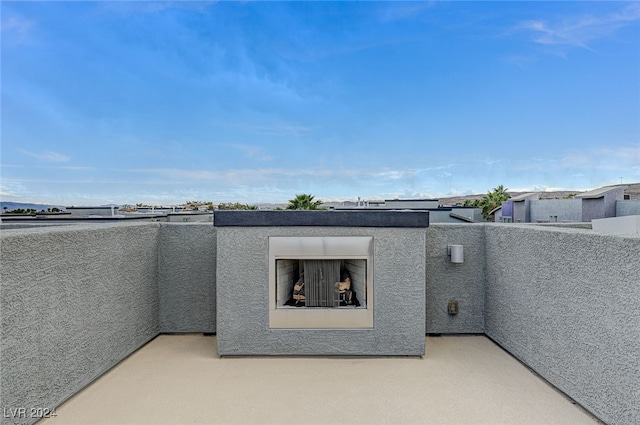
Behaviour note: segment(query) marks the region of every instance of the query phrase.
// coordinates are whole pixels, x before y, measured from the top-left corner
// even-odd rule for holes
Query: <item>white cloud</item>
[[[3,178],[0,184],[0,195],[4,200],[8,200],[16,198],[19,198],[23,196],[28,195],[28,192],[24,185],[19,181],[13,179],[9,179]]]
[[[255,125],[248,125],[244,124],[235,126],[252,134],[282,136],[299,136],[311,132],[313,128],[298,125],[286,124],[280,124],[267,126]]]
[[[488,157],[484,160],[484,164],[490,166],[501,162],[505,160],[501,159],[496,159]]]
[[[621,27],[640,20],[640,3],[632,3],[615,12],[599,16],[589,15],[584,15],[577,17],[563,18],[550,22],[543,20],[534,20],[523,22],[518,27],[533,32],[533,41],[541,45],[578,47],[590,49],[589,43],[594,40],[609,36]]]
[[[597,153],[599,154],[637,163],[640,164],[640,145],[637,147],[617,147],[613,148],[607,147],[600,148]]]
[[[169,168],[132,169],[112,170],[120,175],[130,173],[153,176],[162,176],[166,178],[166,184],[205,182],[220,185],[227,185],[236,187],[241,185],[256,186],[272,185],[279,187],[294,187],[307,184],[320,185],[330,185],[343,187],[384,186],[392,185],[414,187],[421,182],[416,183],[417,170],[369,169],[309,167],[301,168],[281,168],[273,167],[269,168],[214,170],[200,170]]]
[[[0,188],[0,196],[5,197],[12,197],[16,194],[10,191],[5,191],[1,186]]]
[[[246,157],[258,159],[266,162],[271,161],[276,158],[271,155],[265,153],[263,148],[261,146],[257,146],[237,144],[226,145],[231,148],[242,152]]]
[[[540,192],[550,192],[566,190],[565,188],[561,187],[550,187],[546,185],[534,185],[530,187],[529,191]]]
[[[0,22],[0,31],[5,34],[2,36],[5,37],[9,34],[14,36],[14,41],[21,42],[25,40],[30,34],[35,24],[34,20],[30,20],[17,16],[12,16],[6,19],[5,19]]]
[[[539,156],[527,158],[523,156],[504,163],[516,174],[524,174],[538,172],[552,173],[567,172],[567,176],[577,178],[588,177],[597,171],[612,171],[617,174],[619,170],[632,169],[640,164],[640,147],[620,146],[574,149],[556,152],[554,157],[543,157]]]
[[[536,57],[529,55],[508,55],[510,56],[505,56],[502,60],[515,66],[522,69],[526,69],[538,61]]]
[[[635,147],[621,146],[619,147],[605,147],[590,149],[578,149],[565,152],[558,164],[559,168],[579,168],[587,170],[623,170],[635,167],[640,163],[640,147]]]
[[[94,168],[96,167],[84,166],[63,166],[59,167],[54,167],[56,168],[65,170],[78,171],[88,171],[96,169]]]
[[[436,1],[423,1],[421,2],[397,3],[390,2],[392,3],[385,4],[385,7],[379,11],[379,17],[382,22],[392,22],[412,18],[423,13],[424,10],[430,9],[436,6]]]
[[[189,7],[194,10],[199,11],[206,10],[196,2],[191,2],[181,1],[177,2],[173,1],[117,1],[115,2],[100,2],[103,11],[107,13],[111,13],[127,17],[131,15],[148,14],[155,14],[176,7]]]
[[[48,151],[36,153],[21,149],[18,149],[18,151],[24,154],[45,162],[68,162],[71,158],[65,155],[52,151]]]
[[[447,196],[463,196],[477,194],[477,191],[475,191],[469,188],[463,189],[457,188],[453,188],[446,193]]]
[[[392,192],[388,192],[382,193],[384,199],[421,199],[434,198],[430,193],[412,190],[408,189],[403,189],[405,190],[400,190]]]
[[[386,171],[381,171],[373,173],[373,177],[379,178],[387,180],[397,180],[415,175],[414,171],[408,170],[384,170]]]

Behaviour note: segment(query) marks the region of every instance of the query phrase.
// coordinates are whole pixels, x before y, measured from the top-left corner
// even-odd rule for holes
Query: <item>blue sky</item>
[[[512,190],[589,189],[610,184],[640,182],[640,2],[133,2],[1,2],[1,198],[5,201],[29,201],[68,205],[135,203],[173,204],[193,200],[220,202],[284,202],[299,193],[310,193],[323,200],[436,197],[487,192],[501,183]]]

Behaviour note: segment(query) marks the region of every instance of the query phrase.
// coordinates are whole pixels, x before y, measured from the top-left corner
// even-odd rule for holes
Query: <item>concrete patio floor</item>
[[[368,424],[492,424],[560,424],[575,425],[600,423],[596,420],[484,336],[457,336],[427,337],[427,354],[422,358],[312,358],[265,357],[219,358],[216,354],[216,337],[201,335],[160,335],[58,408],[56,417],[40,421],[40,425],[226,424]]]

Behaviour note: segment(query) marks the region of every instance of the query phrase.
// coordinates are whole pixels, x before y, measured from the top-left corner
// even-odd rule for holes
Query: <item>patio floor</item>
[[[427,337],[427,354],[422,358],[385,358],[263,357],[219,358],[216,354],[216,337],[201,335],[160,335],[58,408],[56,417],[40,421],[40,425],[226,424],[311,424],[393,424],[510,424],[595,424],[600,423],[484,336],[457,336]]]

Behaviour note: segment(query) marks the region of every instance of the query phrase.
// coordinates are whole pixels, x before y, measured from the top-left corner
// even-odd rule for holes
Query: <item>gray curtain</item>
[[[335,283],[340,281],[340,260],[304,260],[304,275],[306,303],[306,307],[333,307],[337,305],[337,297],[335,289]]]

